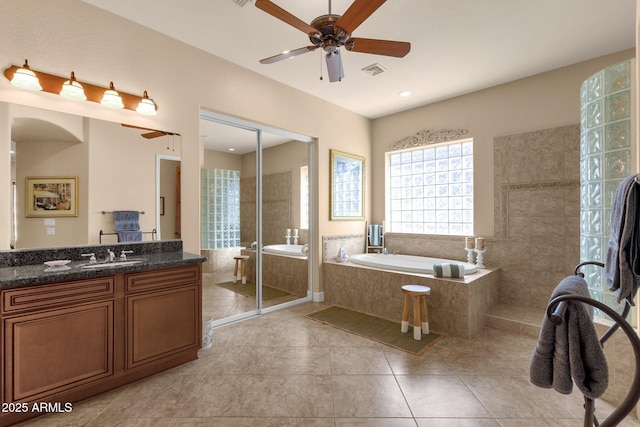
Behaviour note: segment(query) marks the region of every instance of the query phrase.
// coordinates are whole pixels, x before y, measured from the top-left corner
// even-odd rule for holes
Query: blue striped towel
[[[443,277],[460,278],[464,277],[465,273],[465,269],[463,264],[455,263],[442,263],[438,264],[433,264],[433,273],[435,277]]]

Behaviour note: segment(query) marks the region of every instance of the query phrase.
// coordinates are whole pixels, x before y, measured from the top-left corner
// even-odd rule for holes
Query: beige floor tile
[[[412,412],[415,417],[428,417],[441,418],[450,417],[489,418],[490,415],[477,398],[471,393],[467,387],[457,376],[451,375],[397,375],[397,380]]]
[[[413,418],[335,418],[335,427],[415,427],[416,423]]]
[[[285,374],[298,375],[303,374],[330,375],[332,371],[330,355],[331,349],[327,347],[277,347],[273,357],[268,368],[265,372],[273,374]]]
[[[331,359],[331,370],[334,375],[382,374],[393,374],[384,352],[381,349],[369,347],[340,347],[331,349],[330,357]]]
[[[366,417],[370,418],[385,417],[408,417],[412,414],[393,375],[333,375],[333,390],[334,412],[336,417]]]
[[[583,397],[574,391],[572,395],[562,395],[550,389],[542,389],[531,384],[528,376],[504,376],[500,377],[479,375],[465,375],[460,377],[478,399],[494,418],[524,418],[531,419],[554,418],[576,418],[582,416]]]
[[[256,417],[293,417],[312,418],[333,417],[333,409],[331,376],[327,375],[267,375],[265,381],[264,398],[256,406]]]
[[[498,427],[500,426],[497,421],[491,419],[471,418],[419,418],[416,419],[418,427]]]

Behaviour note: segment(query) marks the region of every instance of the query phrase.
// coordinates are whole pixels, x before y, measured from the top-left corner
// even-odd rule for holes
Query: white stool
[[[242,284],[246,284],[247,275],[246,272],[246,267],[247,261],[250,257],[247,255],[241,255],[239,256],[235,256],[234,259],[235,260],[234,273],[233,283],[236,283],[238,276],[238,266],[239,262],[241,264]]]
[[[421,340],[421,334],[429,334],[429,328],[428,315],[426,301],[426,296],[430,294],[430,289],[428,286],[416,285],[406,285],[401,287],[404,294],[404,305],[402,315],[401,332],[408,332],[408,322],[411,298],[413,298],[413,322],[414,340]]]

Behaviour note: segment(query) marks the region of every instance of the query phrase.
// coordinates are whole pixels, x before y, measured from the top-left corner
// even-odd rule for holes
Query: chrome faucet
[[[89,264],[95,264],[97,261],[94,253],[87,253],[85,254],[81,254],[82,257],[90,257],[89,262]]]
[[[115,258],[116,255],[115,254],[111,249],[107,249],[107,257],[106,257],[109,262],[112,262]]]
[[[122,260],[126,260],[127,256],[127,254],[131,254],[134,252],[131,250],[122,250],[120,255],[120,259]]]

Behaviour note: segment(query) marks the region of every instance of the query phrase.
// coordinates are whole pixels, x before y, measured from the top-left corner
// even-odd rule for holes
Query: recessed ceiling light
[[[228,151],[235,151],[235,148],[229,148]]]
[[[410,90],[407,90],[399,92],[399,96],[404,97],[406,97],[411,96],[412,92]]]

